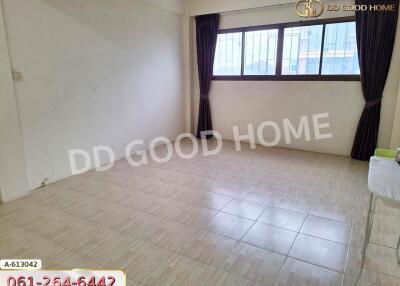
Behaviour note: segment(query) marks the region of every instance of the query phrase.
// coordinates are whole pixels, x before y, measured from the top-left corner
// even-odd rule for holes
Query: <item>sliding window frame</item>
[[[241,65],[241,75],[217,75],[213,76],[213,80],[232,81],[360,81],[360,75],[346,75],[342,74],[334,75],[322,75],[323,52],[325,40],[325,35],[326,25],[329,24],[351,22],[355,21],[354,15],[349,17],[343,17],[313,20],[301,21],[286,23],[256,26],[227,29],[219,30],[218,34],[241,32],[242,36]],[[283,53],[284,31],[285,28],[306,26],[311,26],[314,25],[323,25],[320,55],[319,72],[318,74],[308,75],[282,75],[282,63]],[[278,29],[277,57],[276,58],[276,75],[244,75],[245,38],[245,32],[265,30],[269,30],[270,29]]]

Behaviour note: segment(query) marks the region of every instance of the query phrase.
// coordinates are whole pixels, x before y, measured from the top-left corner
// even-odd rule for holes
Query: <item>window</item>
[[[340,18],[298,22],[256,27],[248,27],[235,29],[221,30],[218,36],[214,64],[214,79],[231,80],[360,80],[354,17]]]
[[[241,64],[242,42],[242,33],[225,33],[223,34],[219,34],[218,36],[216,49],[214,63],[214,75],[241,75]]]
[[[272,29],[270,30],[265,30],[245,32],[245,36],[244,75],[275,75],[276,71],[276,57],[277,51],[278,33],[278,29]]]
[[[347,22],[349,23],[328,24],[326,25],[323,55],[322,70],[322,74],[359,74],[360,72],[359,68],[355,26],[354,22]]]
[[[313,26],[307,26],[287,28],[284,29],[283,54],[282,59],[282,75],[298,75],[319,74],[320,54],[322,37],[323,25],[315,25]]]

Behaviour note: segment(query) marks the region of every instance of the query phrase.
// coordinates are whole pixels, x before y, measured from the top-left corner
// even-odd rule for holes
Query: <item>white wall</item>
[[[0,202],[6,202],[26,195],[29,191],[27,180],[24,160],[23,147],[18,111],[11,74],[8,50],[1,1],[0,4],[0,136],[1,140],[0,149]]]
[[[290,3],[292,4],[296,2],[292,0],[245,0],[247,1],[239,0],[188,0],[188,4],[189,14],[193,16],[212,13],[218,13],[238,10],[251,9],[277,5]]]
[[[298,123],[301,116],[319,113],[329,113],[330,117],[329,121],[333,138],[324,140],[306,142],[304,138],[292,141],[291,145],[286,145],[282,139],[279,145],[290,148],[344,155],[349,155],[357,126],[364,104],[360,82],[340,82],[262,81],[258,82],[240,81],[236,82],[226,81],[213,81],[210,94],[210,100],[213,119],[214,129],[218,131],[227,139],[233,139],[232,126],[238,126],[241,133],[247,133],[247,124],[253,124],[257,127],[262,121],[271,120],[282,123],[282,119],[288,118],[294,123]],[[301,19],[294,13],[294,4],[259,9],[242,12],[224,13],[221,17],[221,29],[277,23],[298,21]],[[382,108],[381,122],[378,145],[382,147],[389,147],[391,138],[400,71],[400,65],[392,64],[384,94]],[[198,0],[192,0],[190,13],[194,15],[201,14],[205,11],[209,13],[218,12],[217,8],[221,6],[226,10],[228,5],[222,5],[227,1],[219,1],[214,5],[209,1],[204,1],[202,6]],[[199,90],[198,86],[197,61],[194,47],[192,51],[193,63],[193,77],[194,87],[192,91],[194,101],[195,121],[193,125],[197,126]],[[392,62],[397,64],[400,60],[400,28],[399,28]],[[347,16],[352,15],[343,13],[337,14],[324,13],[320,18]],[[272,136],[272,131],[264,133],[266,138]],[[350,3],[345,1],[334,1],[334,4]],[[257,4],[261,5],[263,1],[252,1]],[[194,29],[191,34],[195,35]],[[195,44],[194,35],[192,39]]]
[[[399,83],[399,88],[398,92],[397,101],[394,119],[392,135],[391,140],[391,148],[400,148],[400,81]]]
[[[24,80],[15,84],[18,100],[30,188],[36,188],[46,177],[51,182],[70,175],[68,149],[79,148],[89,150],[96,145],[110,145],[120,158],[127,143],[135,139],[141,139],[148,143],[154,137],[162,135],[173,138],[184,129],[183,61],[182,56],[182,15],[156,7],[159,1],[107,0],[3,0],[12,67],[22,73]],[[181,1],[175,1],[178,8]]]
[[[186,13],[186,0],[137,0],[141,2],[157,8],[183,15],[184,14]],[[132,0],[130,1],[134,1],[136,0]]]
[[[192,80],[193,76],[192,71],[193,62],[192,61],[191,52],[193,48],[193,41],[191,41],[192,22],[189,13],[188,7],[186,7],[185,16],[184,14],[182,18],[183,36],[182,41],[183,49],[184,70],[185,102],[185,132],[189,133],[193,132],[192,124],[193,122],[193,100],[191,91],[193,82]]]

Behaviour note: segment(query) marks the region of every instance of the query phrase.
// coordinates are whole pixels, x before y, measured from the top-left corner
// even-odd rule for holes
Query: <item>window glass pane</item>
[[[360,74],[356,38],[356,31],[355,22],[349,22],[345,23],[326,24],[325,37],[323,55],[322,74]]]
[[[319,73],[319,69],[321,46],[323,25],[314,25],[310,26],[306,26],[287,28],[284,29],[284,38],[282,64],[282,75],[296,75],[317,74]]]
[[[276,67],[277,44],[278,38],[278,29],[272,29],[270,30],[265,30],[246,32],[245,35],[244,73],[246,75],[275,75]]]
[[[214,69],[213,71],[214,75],[241,75],[241,62],[242,40],[242,32],[237,33],[230,33],[218,34],[217,43],[214,61]]]

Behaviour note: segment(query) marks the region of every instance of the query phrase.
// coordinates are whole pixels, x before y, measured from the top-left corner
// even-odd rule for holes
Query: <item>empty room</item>
[[[400,39],[399,0],[0,0],[0,286],[357,286],[400,286]]]

